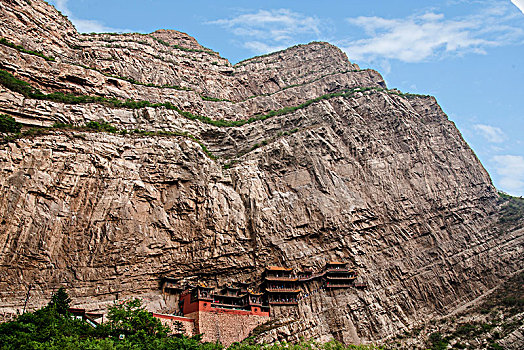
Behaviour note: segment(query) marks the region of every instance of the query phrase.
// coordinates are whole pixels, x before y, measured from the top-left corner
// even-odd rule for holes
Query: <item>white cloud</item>
[[[317,37],[321,34],[321,23],[319,19],[315,17],[308,16],[285,9],[274,9],[270,10],[262,10],[252,13],[245,13],[229,19],[220,19],[213,21],[207,22],[207,24],[218,25],[229,30],[235,35],[247,39],[243,46],[258,54],[273,51],[287,47],[296,40],[297,35],[313,35]]]
[[[524,15],[524,0],[511,0],[511,1]]]
[[[108,27],[98,21],[94,20],[82,19],[76,18],[68,8],[68,0],[55,0],[54,3],[56,8],[66,15],[80,33],[89,33],[94,32],[98,33],[105,32],[128,32],[131,30],[125,30],[116,28]]]
[[[477,133],[484,137],[487,141],[494,143],[500,143],[505,141],[506,137],[504,133],[500,128],[488,125],[482,124],[475,124],[473,127]]]
[[[497,164],[496,172],[501,177],[499,183],[501,189],[512,194],[519,195],[524,195],[524,156],[508,155],[500,155],[493,157],[493,161]]]
[[[379,59],[395,59],[406,62],[419,62],[448,55],[462,55],[466,53],[485,54],[488,48],[508,44],[514,42],[521,42],[524,37],[524,30],[516,25],[511,25],[512,15],[509,10],[509,6],[496,6],[484,9],[482,13],[460,18],[447,19],[443,14],[430,12],[401,19],[390,19],[379,17],[365,17],[347,18],[348,23],[361,28],[370,37],[353,41],[346,40],[339,43],[351,59],[369,62],[373,62]]]

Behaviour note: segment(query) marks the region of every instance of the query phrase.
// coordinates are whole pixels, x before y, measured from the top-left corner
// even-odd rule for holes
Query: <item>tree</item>
[[[67,293],[63,287],[61,287],[52,297],[50,302],[49,302],[47,307],[55,310],[58,314],[63,315],[69,314],[68,313],[68,311],[71,301]]]
[[[169,328],[163,325],[160,320],[152,316],[152,314],[145,309],[140,299],[136,298],[135,299],[127,301],[122,304],[113,306],[109,308],[108,318],[109,322],[108,326],[109,326],[113,335],[123,334],[127,336],[133,336],[141,338],[151,337],[158,338],[166,337],[169,332]]]

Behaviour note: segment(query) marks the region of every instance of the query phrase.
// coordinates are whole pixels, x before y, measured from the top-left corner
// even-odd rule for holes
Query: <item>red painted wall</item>
[[[196,301],[191,303],[191,293],[181,294],[181,300],[183,300],[183,311],[184,315],[199,311],[204,312],[209,312],[230,314],[243,315],[248,315],[269,316],[269,312],[265,311],[266,312],[262,311],[261,307],[257,306],[251,306],[251,310],[239,310],[216,308],[212,307],[212,303],[209,301]]]

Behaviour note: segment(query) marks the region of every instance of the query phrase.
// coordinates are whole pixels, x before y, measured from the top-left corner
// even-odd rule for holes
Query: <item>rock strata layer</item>
[[[51,126],[57,122],[81,126],[101,119],[128,133],[109,133],[55,127],[42,134],[18,139],[0,145],[0,311],[6,319],[22,309],[30,288],[28,309],[42,306],[57,287],[65,286],[78,307],[103,309],[116,298],[143,297],[152,311],[169,312],[171,307],[160,294],[159,281],[165,275],[193,278],[220,284],[232,281],[259,281],[267,264],[320,268],[329,260],[346,260],[355,266],[368,289],[322,290],[300,301],[298,308],[274,308],[275,327],[258,337],[262,341],[310,339],[362,342],[386,338],[432,316],[448,313],[490,289],[523,267],[523,231],[518,224],[500,224],[500,198],[481,164],[433,97],[406,95],[388,89],[379,73],[352,65],[342,51],[328,43],[313,43],[232,64],[184,33],[164,29],[150,34],[79,34],[63,15],[41,0],[1,0],[0,36],[28,50],[38,51],[52,60],[0,44],[0,68],[46,93],[54,92],[171,104],[176,107],[117,108],[109,103],[70,104],[26,96],[0,85],[0,110],[28,126]],[[225,121],[254,120],[225,127],[190,115]]]

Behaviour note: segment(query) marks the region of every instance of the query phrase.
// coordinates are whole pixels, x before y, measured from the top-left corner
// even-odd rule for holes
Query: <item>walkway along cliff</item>
[[[25,126],[21,134],[2,135],[0,150],[0,315],[7,320],[25,307],[31,310],[44,304],[54,290],[63,285],[81,310],[102,311],[118,298],[142,297],[150,310],[158,314],[172,314],[172,304],[161,288],[162,277],[208,282],[217,287],[240,281],[261,282],[274,324],[256,338],[261,341],[295,340],[300,337],[358,343],[391,337],[424,320],[449,313],[496,286],[523,267],[522,216],[505,217],[506,200],[499,196],[482,165],[433,97],[407,94],[388,89],[379,72],[352,64],[341,50],[327,43],[315,42],[232,64],[185,33],[163,29],[150,34],[80,34],[64,16],[42,0],[0,0],[0,114],[14,118]],[[300,286],[282,271],[282,285],[271,279],[267,266],[284,266],[311,275],[311,281]],[[333,271],[319,278],[312,278],[330,262],[346,262],[366,280],[350,282],[354,276]]]

